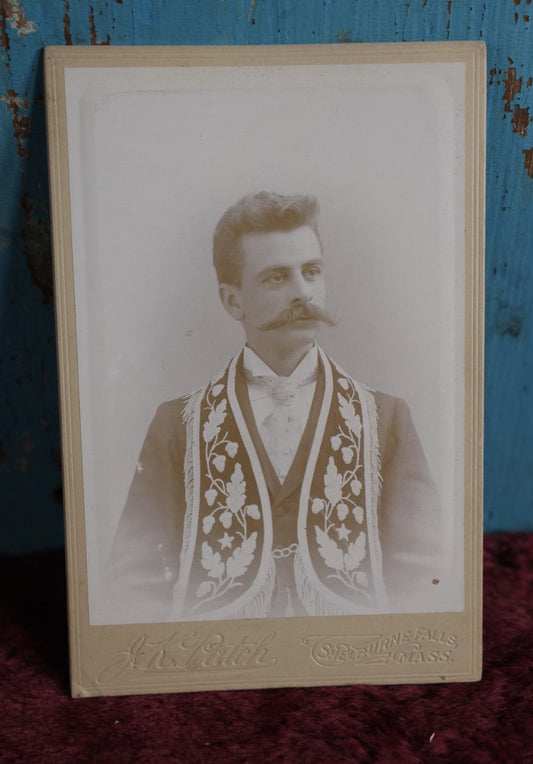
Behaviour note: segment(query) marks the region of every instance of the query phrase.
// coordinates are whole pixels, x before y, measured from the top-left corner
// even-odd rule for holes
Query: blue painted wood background
[[[43,49],[44,45],[273,44],[463,40],[484,40],[487,46],[488,69],[487,194],[485,530],[532,529],[533,492],[533,330],[531,305],[533,294],[533,133],[530,114],[533,92],[533,0],[417,0],[397,2],[385,0],[79,0],[0,0],[0,297],[2,350],[0,360],[0,552],[22,552],[57,547],[63,544],[59,428],[43,87]]]

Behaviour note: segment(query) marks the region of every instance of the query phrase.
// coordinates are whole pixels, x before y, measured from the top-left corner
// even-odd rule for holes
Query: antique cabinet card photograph
[[[481,675],[481,607],[485,81],[485,50],[481,42],[257,47],[50,47],[45,51],[46,85],[63,448],[72,694],[82,696],[225,689],[376,683],[474,681]]]

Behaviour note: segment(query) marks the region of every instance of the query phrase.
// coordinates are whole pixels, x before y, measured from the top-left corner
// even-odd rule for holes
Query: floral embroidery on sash
[[[272,554],[272,521],[270,501],[261,467],[234,390],[237,358],[232,360],[226,370],[190,398],[183,416],[188,429],[185,467],[187,504],[180,572],[175,592],[176,617],[207,618],[263,617],[268,615],[275,582],[275,564]],[[344,373],[319,348],[325,374],[325,391],[302,484],[298,522],[298,548],[295,555],[295,583],[300,600],[310,616],[357,612],[374,612],[384,597],[380,547],[377,526],[377,500],[379,492],[379,452],[377,440],[377,418],[373,394]]]
[[[234,408],[228,404],[228,375],[231,370],[231,363],[224,375],[211,382],[191,400],[186,416],[196,423],[195,431],[188,434],[192,442],[186,446],[195,452],[189,462],[189,472],[192,472],[187,499],[186,537],[182,553],[189,562],[188,580],[185,609],[193,617],[205,617],[217,612],[213,617],[237,617],[241,615],[258,616],[266,613],[265,598],[270,598],[273,585],[272,571],[267,567],[263,583],[266,588],[255,601],[250,589],[255,580],[257,590],[264,542],[264,512],[269,512],[254,477],[258,472],[252,468],[252,462],[256,456],[244,447]]]
[[[314,530],[318,551],[329,571],[326,576],[327,581],[337,581],[349,590],[368,598],[369,577],[362,567],[367,554],[367,537],[365,531],[365,508],[360,504],[364,477],[364,468],[362,448],[362,424],[358,397],[355,390],[346,378],[342,377],[337,380],[345,394],[337,393],[339,412],[342,418],[334,435],[329,437],[331,448],[340,458],[330,455],[323,477],[323,489],[318,496],[310,496],[311,512],[315,517]]]
[[[299,597],[310,615],[339,614],[354,612],[372,612],[383,602],[384,590],[381,567],[381,553],[377,531],[377,500],[379,488],[379,453],[377,443],[377,417],[372,393],[346,375],[327,358],[325,409],[322,413],[323,428],[316,436],[322,440],[312,450],[300,498],[299,551],[295,559],[295,575]]]
[[[207,507],[202,520],[202,530],[206,538],[216,537],[211,541],[215,548],[206,539],[202,543],[201,565],[208,575],[199,585],[195,593],[197,598],[203,600],[215,600],[227,593],[230,589],[242,586],[241,579],[252,563],[257,543],[257,530],[252,530],[251,521],[260,521],[261,515],[258,503],[247,503],[247,486],[240,461],[236,460],[239,444],[229,438],[227,429],[222,429],[227,416],[227,399],[223,397],[216,402],[223,389],[223,385],[214,385],[205,396],[205,408],[209,413],[202,429],[202,439],[203,457],[208,488],[203,492]]]

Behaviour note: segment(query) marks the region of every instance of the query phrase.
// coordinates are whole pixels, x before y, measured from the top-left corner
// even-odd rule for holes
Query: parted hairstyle
[[[243,253],[241,246],[241,236],[247,233],[281,231],[291,231],[304,225],[308,226],[313,230],[319,241],[318,222],[319,207],[317,199],[313,196],[303,195],[286,196],[270,192],[262,191],[255,194],[249,194],[243,197],[226,211],[218,223],[213,238],[213,262],[219,283],[223,283],[240,286]]]

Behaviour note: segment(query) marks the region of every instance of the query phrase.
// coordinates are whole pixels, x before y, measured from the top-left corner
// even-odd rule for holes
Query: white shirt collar
[[[243,353],[243,363],[244,367],[249,374],[254,376],[279,377],[250,347],[245,346]],[[314,344],[288,378],[295,381],[299,381],[308,377],[317,369],[318,363],[318,349]]]

